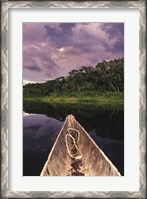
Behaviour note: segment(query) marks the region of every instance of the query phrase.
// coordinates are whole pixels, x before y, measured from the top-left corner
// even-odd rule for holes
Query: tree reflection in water
[[[112,106],[104,106],[92,104],[79,104],[81,103],[73,104],[54,104],[56,103],[49,104],[34,102],[24,102],[24,109],[23,136],[23,176],[30,176],[39,175],[57,136],[65,119],[68,114],[73,114],[78,122],[80,123],[95,141],[98,145],[110,159],[118,169],[123,176],[124,170],[124,113],[123,106],[117,106],[117,108]]]

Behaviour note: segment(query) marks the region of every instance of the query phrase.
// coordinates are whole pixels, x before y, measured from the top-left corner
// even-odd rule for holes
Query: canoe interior
[[[74,116],[70,115],[68,116],[67,116],[65,121],[59,134],[54,144],[52,149],[44,166],[40,175],[43,176],[96,176],[120,176],[120,173],[104,153],[95,143],[92,139],[80,124],[75,120]],[[71,127],[77,129],[80,133],[80,137],[79,141],[77,145],[80,152],[81,155],[82,153],[82,158],[79,160],[74,160],[76,159],[70,157],[69,152],[68,154],[65,138],[67,132],[68,134],[67,129]]]

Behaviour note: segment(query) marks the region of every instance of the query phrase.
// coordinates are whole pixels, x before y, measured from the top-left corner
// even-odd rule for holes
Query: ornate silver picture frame
[[[1,185],[1,198],[66,198],[83,197],[88,198],[145,198],[146,196],[146,47],[145,43],[146,35],[146,21],[145,17],[146,7],[145,1],[92,1],[43,1],[3,1],[1,4],[2,11],[1,22],[1,33],[2,37],[1,54],[2,61],[1,68],[1,75],[2,79],[1,84],[1,144]],[[32,9],[30,8],[37,9],[44,8],[48,9],[57,8],[63,9],[76,8],[88,9],[86,8],[100,8],[107,9],[111,8],[120,9],[130,9],[130,10],[134,8],[139,10],[139,75],[139,128],[139,151],[140,157],[139,168],[139,190],[137,191],[76,191],[49,191],[10,191],[8,186],[10,178],[9,173],[9,167],[12,167],[9,163],[9,152],[10,132],[9,125],[11,122],[10,114],[11,106],[10,102],[11,100],[11,92],[9,82],[9,72],[13,70],[9,68],[9,41],[8,39],[9,31],[8,27],[9,23],[9,10],[14,9],[18,10],[21,9]]]

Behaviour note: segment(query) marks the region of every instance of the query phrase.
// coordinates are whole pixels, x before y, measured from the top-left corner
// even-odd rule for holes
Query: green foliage
[[[113,92],[117,94],[122,93],[124,89],[124,59],[122,58],[123,59],[112,60],[108,62],[106,61],[99,63],[94,67],[90,66],[83,66],[78,70],[74,70],[70,71],[68,76],[66,77],[61,77],[54,80],[51,80],[44,83],[30,84],[25,85],[23,88],[24,97],[31,97],[35,96],[39,97],[48,96],[52,96],[59,95],[57,96],[67,95],[72,97],[89,96],[89,97],[99,95],[100,92]]]
[[[40,97],[36,96],[30,97],[24,97],[24,102],[29,102],[27,101],[36,102],[51,103],[61,103],[61,102],[65,104],[69,103],[72,104],[79,103],[94,104],[98,104],[113,105],[111,104],[118,105],[123,105],[123,98],[124,96],[122,92],[118,94],[117,94],[113,92],[107,92],[103,93],[101,92],[97,93],[93,92],[88,92],[86,93],[80,92],[78,93],[65,93],[61,95],[59,94],[61,93],[53,93],[49,96]]]

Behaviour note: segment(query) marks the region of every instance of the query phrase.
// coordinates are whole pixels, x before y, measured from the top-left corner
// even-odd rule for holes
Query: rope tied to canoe
[[[81,159],[82,157],[82,156],[78,148],[78,145],[77,145],[79,141],[80,137],[80,133],[77,129],[73,128],[67,128],[68,133],[66,134],[65,138],[66,146],[68,153],[69,154],[71,158],[77,159]]]

